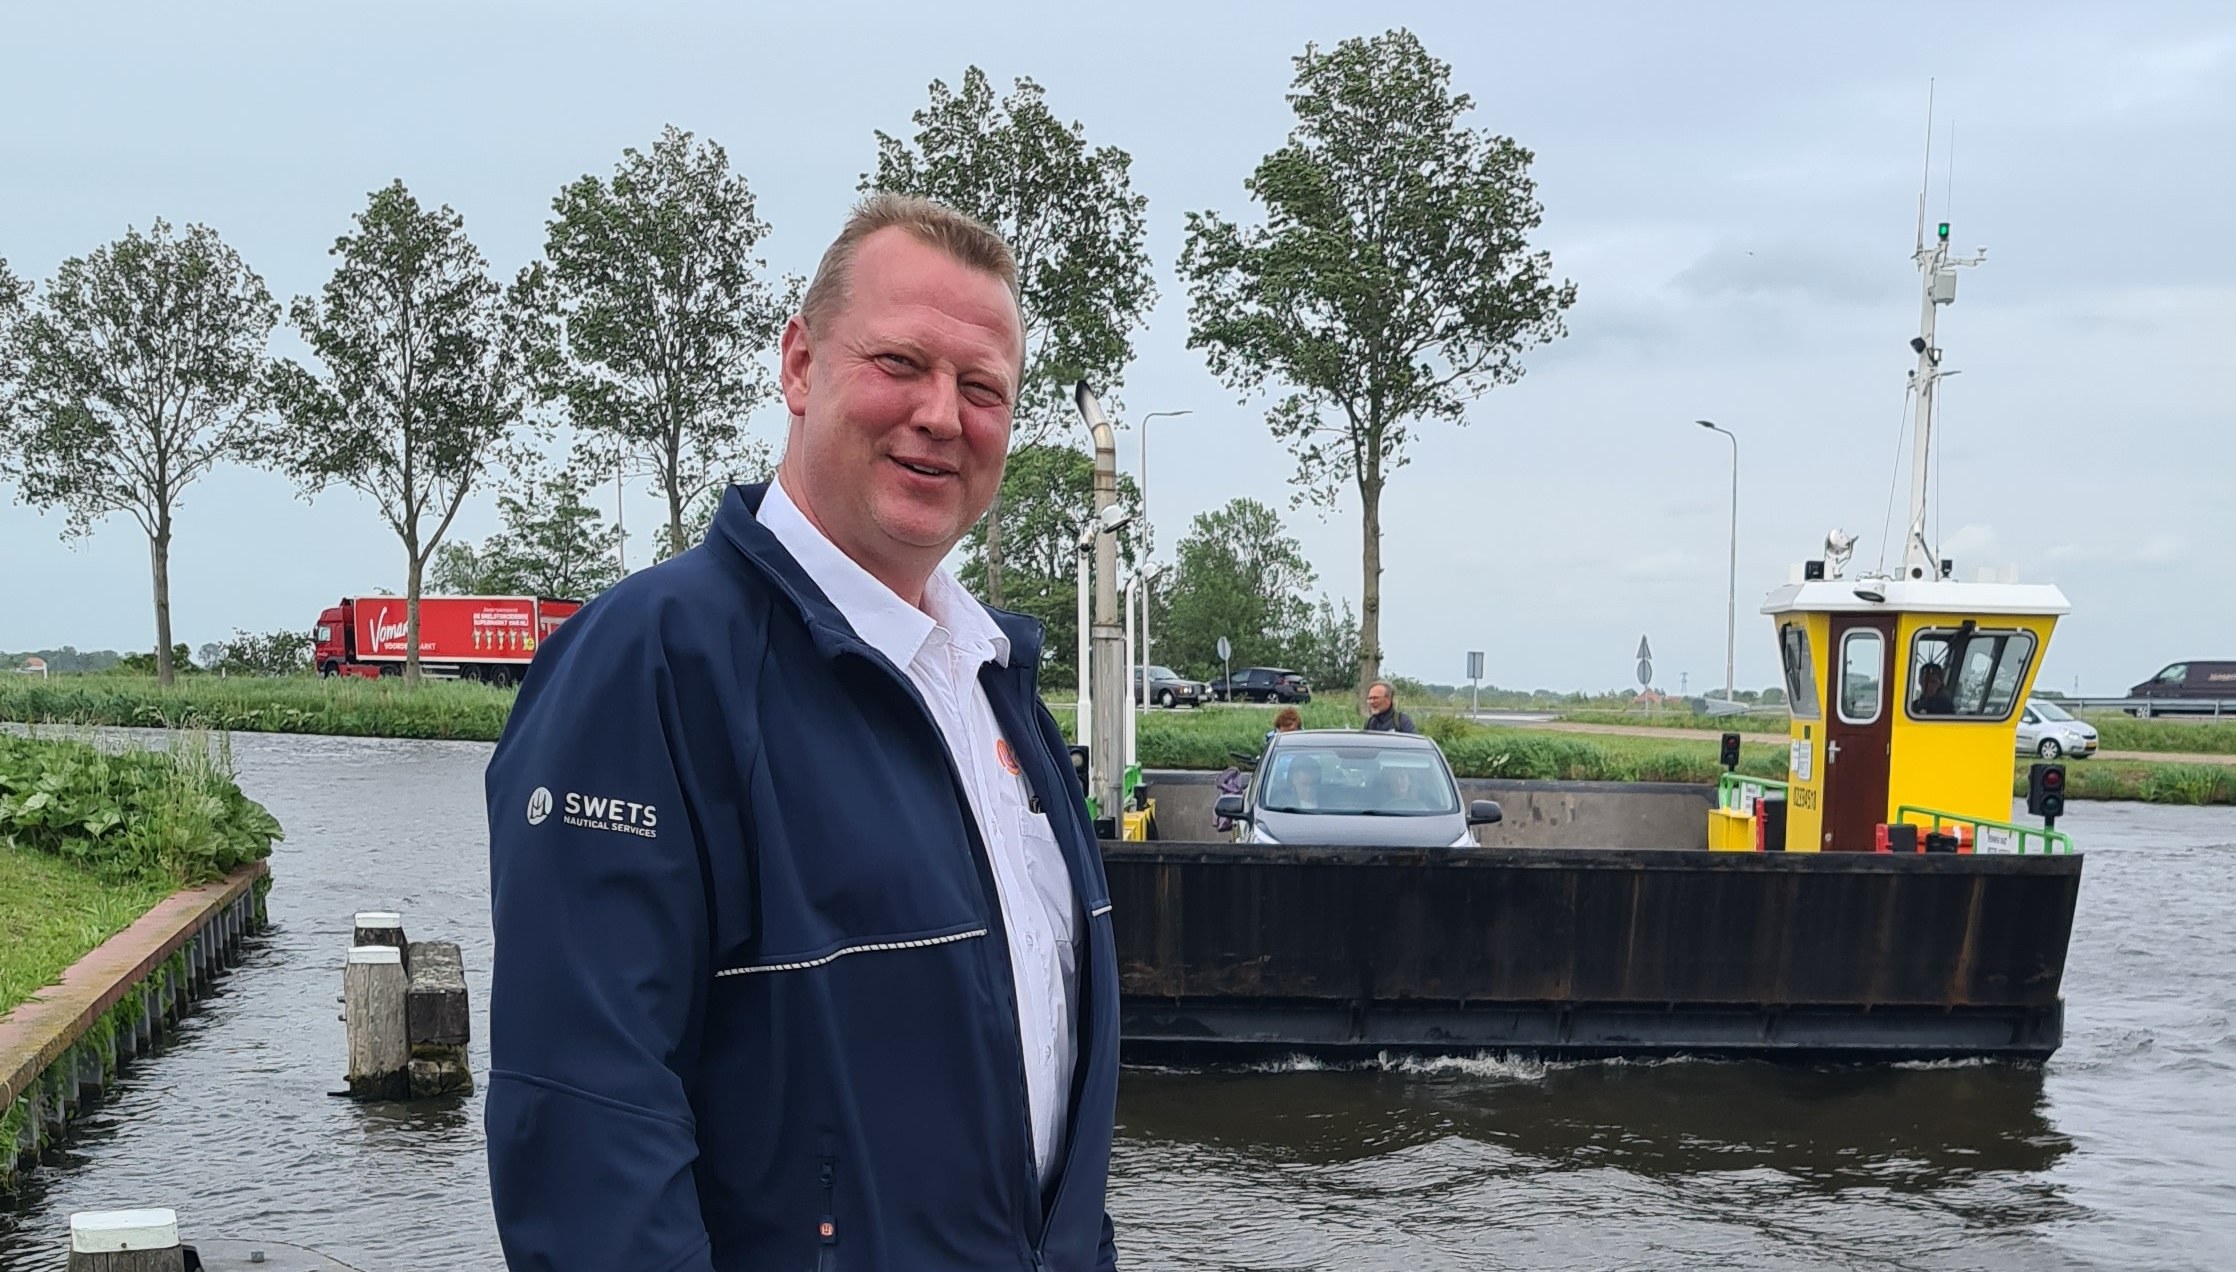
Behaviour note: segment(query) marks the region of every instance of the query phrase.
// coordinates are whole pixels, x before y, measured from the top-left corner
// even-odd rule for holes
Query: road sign
[[[1653,674],[1651,650],[1647,638],[1642,635],[1636,656],[1637,660],[1636,671],[1638,681],[1643,688],[1651,688]]]
[[[1484,652],[1480,651],[1469,651],[1467,655],[1467,675],[1470,680],[1480,680],[1483,675]]]
[[[1222,636],[1217,639],[1216,651],[1223,663],[1231,659],[1231,646],[1227,637]]]

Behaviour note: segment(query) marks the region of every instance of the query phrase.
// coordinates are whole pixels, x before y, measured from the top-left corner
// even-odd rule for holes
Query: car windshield
[[[1458,812],[1458,797],[1451,778],[1435,754],[1424,749],[1350,746],[1332,742],[1285,746],[1276,751],[1270,769],[1262,774],[1261,805],[1268,811],[1304,814],[1422,816],[1452,815]]]
[[[2054,721],[2073,721],[2074,717],[2061,708],[2050,702],[2037,700],[2031,704],[2039,717],[2045,720]]]

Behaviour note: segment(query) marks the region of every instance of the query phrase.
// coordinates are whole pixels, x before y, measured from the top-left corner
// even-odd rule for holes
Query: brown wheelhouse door
[[[1869,852],[1876,848],[1876,827],[1888,818],[1889,773],[1894,700],[1892,695],[1893,617],[1837,615],[1831,616],[1830,693],[1824,717],[1825,738],[1824,834],[1823,851]]]

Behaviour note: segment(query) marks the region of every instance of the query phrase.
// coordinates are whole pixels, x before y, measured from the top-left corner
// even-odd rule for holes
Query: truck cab
[[[345,674],[378,675],[378,668],[360,668],[355,665],[352,614],[346,603],[322,610],[313,631],[313,666],[323,679]]]

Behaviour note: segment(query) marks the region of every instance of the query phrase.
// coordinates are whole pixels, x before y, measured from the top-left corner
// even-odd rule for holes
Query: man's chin
[[[967,532],[967,524],[951,511],[926,509],[921,507],[883,508],[877,518],[878,526],[890,540],[909,549],[946,554]]]

